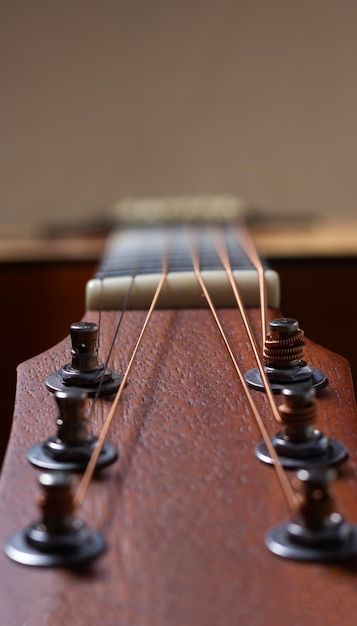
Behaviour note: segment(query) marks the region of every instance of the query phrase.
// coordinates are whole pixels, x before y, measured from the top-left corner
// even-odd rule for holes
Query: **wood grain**
[[[222,342],[208,310],[155,312],[131,373],[110,438],[119,446],[120,460],[94,481],[79,515],[91,525],[104,531],[109,546],[106,554],[86,570],[40,570],[17,565],[0,555],[0,622],[9,626],[103,625],[162,626],[215,626],[284,624],[353,626],[357,609],[357,573],[355,562],[344,565],[307,564],[281,560],[266,549],[263,540],[268,528],[290,516],[273,469],[263,465],[254,458],[254,447],[260,437]],[[44,386],[44,377],[69,359],[69,339],[57,346],[20,366],[13,428],[2,474],[0,527],[2,544],[9,533],[36,520],[36,473],[23,457],[28,446],[54,432],[54,399]],[[325,371],[330,383],[319,395],[319,428],[343,441],[350,449],[350,459],[341,468],[335,488],[341,513],[357,522],[357,415],[347,361],[308,341],[306,358]],[[116,368],[125,368],[145,313],[133,311],[125,315],[112,362]],[[244,370],[254,365],[239,316],[231,309],[219,313]],[[102,322],[102,349],[105,354],[116,323],[117,312],[105,312]],[[270,433],[276,431],[263,393],[253,392]],[[108,398],[97,403],[92,428],[97,433],[110,405]],[[248,313],[257,332],[259,325],[258,312]],[[97,319],[93,312],[86,319]]]

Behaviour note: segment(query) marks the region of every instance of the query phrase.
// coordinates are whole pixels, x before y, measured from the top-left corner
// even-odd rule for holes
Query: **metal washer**
[[[324,387],[328,381],[326,375],[320,370],[314,367],[310,367],[311,371],[311,376],[303,381],[296,381],[296,384],[301,384],[301,382],[311,383],[311,386],[316,389]],[[253,368],[245,373],[244,377],[248,385],[252,388],[259,391],[266,391],[258,368]],[[294,385],[294,381],[276,382],[271,382],[270,385],[273,392],[278,393],[290,385]]]
[[[67,391],[72,388],[75,388],[80,390],[86,392],[89,397],[96,397],[99,385],[85,386],[81,386],[69,385],[64,383],[61,374],[59,370],[47,376],[45,383],[50,392],[63,391]],[[111,395],[116,393],[123,379],[123,373],[116,371],[112,371],[112,377],[107,381],[103,382],[100,388],[100,395]]]
[[[87,533],[86,540],[82,542],[76,547],[70,550],[52,551],[44,551],[37,549],[30,544],[27,539],[27,534],[30,528],[15,532],[9,537],[4,548],[5,554],[12,560],[23,565],[42,567],[68,567],[87,564],[103,553],[106,547],[105,539],[101,533],[94,529],[87,529]]]
[[[35,444],[27,451],[26,456],[29,462],[36,467],[43,469],[79,472],[84,471],[88,464],[91,454],[89,454],[81,459],[75,460],[58,460],[46,451],[45,444],[47,442],[42,442]],[[113,463],[118,458],[118,454],[114,446],[109,442],[104,444],[96,465],[96,469],[101,469]]]
[[[269,550],[278,556],[295,560],[304,561],[318,561],[323,562],[342,561],[354,558],[357,554],[357,525],[348,525],[350,528],[350,536],[345,541],[337,542],[332,542],[329,544],[310,546],[304,545],[292,540],[288,532],[288,523],[284,523],[272,528],[266,536],[265,543]]]
[[[300,458],[285,456],[281,454],[278,454],[279,459],[282,466],[287,469],[292,469],[314,467],[322,467],[337,464],[341,462],[348,456],[348,452],[345,446],[338,440],[330,438],[329,441],[329,447],[327,453],[308,457],[300,457]],[[266,464],[273,465],[274,462],[268,451],[267,447],[264,441],[262,441],[256,446],[255,453],[258,459]]]

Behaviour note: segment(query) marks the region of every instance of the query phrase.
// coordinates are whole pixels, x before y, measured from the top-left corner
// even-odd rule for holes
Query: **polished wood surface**
[[[58,626],[63,624],[116,626],[120,624],[139,626],[197,625],[214,626],[286,624],[353,626],[357,609],[355,562],[337,565],[306,564],[278,559],[265,548],[264,535],[271,526],[290,516],[273,469],[263,465],[254,458],[254,447],[260,437],[244,398],[242,390],[208,310],[188,311],[155,311],[120,404],[110,437],[119,446],[120,460],[92,483],[80,515],[87,523],[102,530],[108,541],[108,552],[87,570],[67,571],[33,569],[17,565],[0,556],[0,607],[2,623],[12,626]],[[2,544],[9,533],[36,520],[36,471],[29,466],[24,456],[27,447],[53,433],[55,413],[53,397],[44,387],[44,377],[69,359],[69,339],[20,366],[13,429],[2,475],[0,528]],[[319,427],[328,434],[344,441],[352,456],[341,468],[335,487],[340,512],[357,522],[357,470],[355,454],[357,443],[357,416],[348,365],[345,360],[308,341],[307,360],[326,372],[330,384],[319,393]],[[122,369],[128,360],[145,313],[132,311],[125,316],[114,354],[114,366]],[[245,369],[253,363],[239,315],[230,309],[219,312],[239,359]],[[102,322],[102,349],[105,354],[117,320],[117,313],[105,312]],[[275,431],[264,394],[253,392],[270,433]],[[108,398],[97,403],[92,427],[98,431],[110,404]],[[257,334],[259,330],[258,312],[252,309],[249,314]],[[93,312],[86,319],[97,319]]]

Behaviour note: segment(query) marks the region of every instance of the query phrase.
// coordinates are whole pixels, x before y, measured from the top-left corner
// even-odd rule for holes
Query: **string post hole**
[[[41,490],[37,503],[41,512],[41,519],[22,530],[16,532],[8,538],[4,550],[9,558],[21,564],[40,567],[67,567],[89,563],[103,552],[105,548],[105,540],[100,532],[90,528],[81,520],[74,516],[73,478],[70,474],[61,472],[49,472],[40,474],[39,481]]]
[[[342,461],[347,457],[347,448],[339,441],[328,437],[315,427],[318,416],[318,406],[315,389],[308,384],[302,383],[283,389],[282,393],[283,401],[277,408],[281,423],[281,430],[270,439],[283,467],[290,468],[333,465]],[[268,450],[265,442],[261,441],[256,448],[256,456],[262,461],[268,464],[273,464],[274,460]]]
[[[268,322],[269,329],[266,336],[263,352],[264,368],[273,391],[278,394],[286,387],[304,382],[309,384],[313,387],[318,388],[327,384],[326,376],[322,371],[308,364],[304,359],[304,332],[299,327],[298,321],[292,318],[276,318]],[[258,368],[253,368],[244,375],[249,386],[260,391],[264,391],[265,387]]]
[[[51,392],[60,391],[70,387],[74,387],[85,390],[90,396],[103,395],[110,395],[115,393],[119,387],[122,379],[122,374],[109,368],[98,360],[98,325],[93,322],[82,321],[71,324],[70,328],[71,344],[72,342],[71,354],[72,358],[71,363],[64,364],[59,370],[49,375],[46,379],[46,386]]]
[[[96,436],[89,432],[88,428],[87,407],[87,393],[83,390],[76,388],[70,388],[63,391],[56,391],[54,395],[57,407],[57,415],[56,420],[57,432],[46,440],[34,445],[28,450],[26,455],[31,464],[45,470],[58,470],[76,472],[84,471],[93,453],[94,448],[98,440]],[[107,442],[102,447],[101,452],[96,463],[96,469],[100,469],[109,465],[117,459],[117,451],[111,443]]]
[[[357,526],[346,522],[342,516],[336,511],[334,497],[331,490],[331,486],[336,476],[335,471],[331,468],[305,468],[298,471],[295,481],[299,490],[296,495],[297,508],[291,520],[277,526],[270,530],[266,537],[266,546],[275,554],[282,557],[298,560],[313,561],[338,561],[354,558],[357,554]]]

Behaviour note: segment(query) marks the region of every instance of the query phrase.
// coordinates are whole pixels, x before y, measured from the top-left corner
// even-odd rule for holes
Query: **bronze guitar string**
[[[216,322],[236,371],[241,382],[248,402],[265,443],[274,461],[274,466],[284,493],[290,507],[294,508],[294,493],[282,467],[278,456],[271,442],[270,438],[245,381],[227,337],[220,322],[212,300],[201,275],[199,256],[197,245],[191,245],[191,254],[193,267],[195,274]],[[100,453],[105,441],[126,383],[138,349],[151,316],[165,282],[169,266],[168,249],[163,256],[162,273],[137,342],[110,410],[101,431],[89,462],[78,487],[75,497],[75,505],[79,506],[83,501],[93,475]],[[262,368],[264,380],[267,378],[260,361],[255,339],[247,317],[241,297],[235,283],[227,251],[222,244],[218,244],[218,232],[222,237],[222,230],[213,230],[216,248],[230,283],[258,364]],[[266,380],[266,385],[271,409],[276,420],[281,421],[271,391],[269,395],[270,383]],[[266,300],[263,296],[260,307],[265,306]],[[260,295],[266,288],[260,284]],[[191,227],[191,242],[194,230]],[[251,251],[247,245],[249,259]],[[111,351],[114,344],[115,337],[111,345]],[[262,314],[262,320],[266,316]],[[129,297],[127,293],[126,302]],[[125,308],[123,308],[121,319]]]
[[[273,462],[275,473],[288,505],[292,512],[300,511],[300,497],[295,493],[268,433],[267,429],[236,358],[232,346],[219,318],[219,313],[207,288],[201,269],[199,234],[198,228],[188,227],[191,257],[194,273],[223,340],[246,397],[247,402]],[[311,550],[310,544],[300,547],[289,534],[292,522],[284,523],[272,529],[267,535],[266,542],[269,549],[278,554],[289,558],[326,559],[331,555],[343,559],[352,551],[354,555],[357,551],[357,528],[353,527],[352,540],[345,540],[344,534],[349,528],[339,516],[332,534],[332,541],[341,543],[334,552],[325,551],[318,543],[325,538],[324,532],[317,532],[313,526],[299,526],[299,532],[303,530],[309,541],[311,532],[317,549]],[[155,309],[169,272],[170,263],[167,245],[162,252],[161,257],[162,270],[147,313],[118,390],[95,445],[87,466],[77,488],[74,498],[69,491],[67,495],[71,502],[71,511],[83,503],[112,423],[125,386],[152,315]],[[61,554],[49,551],[44,554],[28,547],[26,543],[28,537],[37,532],[37,525],[14,534],[10,539],[6,549],[8,556],[20,562],[35,565],[61,565],[75,562]],[[261,364],[257,346],[241,294],[235,282],[228,250],[228,240],[225,230],[213,229],[210,233],[231,287],[251,345],[258,364]],[[91,559],[103,550],[104,540],[100,532],[93,530],[91,534],[93,540],[81,542],[76,550],[73,558],[84,560]],[[128,292],[109,350],[108,361],[117,336],[129,296]],[[274,416],[278,413],[272,394],[267,394],[267,400]],[[77,537],[75,525],[73,529],[61,539],[66,546],[72,540],[73,532]],[[327,512],[320,507],[317,516],[323,521],[330,516],[330,508]],[[51,527],[44,532],[48,547],[52,546]],[[260,295],[265,292],[265,278],[263,273],[260,282]],[[315,519],[313,507],[314,503],[312,494],[312,504],[308,501],[310,517]],[[266,308],[266,298],[260,297],[260,309]],[[52,480],[54,474],[43,475],[44,481]],[[66,521],[66,511],[63,512],[61,523]],[[266,319],[267,309],[262,313],[262,320]],[[267,379],[266,391],[270,386]]]
[[[260,309],[261,313],[262,341],[263,347],[265,342],[267,327],[267,292],[265,274],[264,268],[251,235],[248,230],[245,223],[241,222],[239,226],[239,232],[236,226],[232,230],[234,235],[244,249],[247,255],[257,271],[259,284],[260,299],[261,305]]]
[[[191,253],[194,271],[196,276],[218,328],[226,347],[242,386],[248,402],[265,443],[274,461],[274,466],[279,482],[288,504],[291,510],[296,509],[296,497],[278,456],[272,443],[262,419],[251,395],[250,391],[238,364],[227,336],[219,319],[216,309],[207,289],[201,273],[200,266],[199,251],[191,233]],[[243,306],[241,312],[246,327],[250,326]],[[230,272],[230,264],[224,270],[228,273]],[[274,400],[272,400],[275,412],[276,410]],[[239,295],[239,301],[242,301]],[[233,276],[232,277],[234,284],[235,284]]]
[[[210,233],[219,257],[227,275],[231,287],[247,333],[256,360],[257,366],[261,375],[274,418],[280,424],[281,419],[276,406],[270,382],[260,357],[256,340],[248,318],[246,314],[244,303],[234,278],[227,247],[222,232],[215,228],[211,228]],[[257,270],[259,278],[260,306],[262,323],[263,345],[265,336],[267,314],[266,283],[264,269],[256,252],[253,242],[246,239],[244,247],[249,258]]]
[[[294,492],[278,454],[258,411],[252,410],[273,464],[274,469],[293,516],[288,522],[284,522],[270,529],[265,538],[267,548],[281,557],[298,560],[343,560],[354,557],[357,552],[357,525],[349,524],[334,510],[334,501],[329,491],[329,482],[332,478],[331,470],[320,469],[302,470],[298,473],[296,483],[300,482],[300,492]],[[227,246],[222,244],[223,236],[218,241],[216,236],[216,248],[224,267],[235,296],[252,346],[257,358],[258,366],[261,364],[243,302],[235,283],[229,258]],[[195,272],[199,281],[240,379],[250,406],[250,390],[237,364],[227,338],[218,319],[217,313],[205,286],[199,266],[199,258],[196,247],[193,251]],[[268,401],[275,417],[277,410],[269,380],[264,371],[263,379]],[[251,249],[253,258],[258,270],[263,268],[252,244],[249,240],[246,249],[249,258]],[[339,448],[340,444],[330,439],[330,450]],[[264,273],[261,274],[265,282]],[[278,421],[281,421],[278,413]],[[345,454],[338,459],[344,458]]]
[[[101,280],[100,283],[99,307],[98,316],[98,352],[100,348],[100,340],[101,322],[102,318],[103,302],[103,280]],[[109,360],[110,356],[110,350],[109,353],[105,363],[105,370],[108,365]],[[102,379],[100,382],[100,387],[102,383]],[[100,394],[98,393],[97,392],[96,397]],[[103,376],[103,381],[104,379],[104,374]],[[117,323],[120,324],[120,321]]]
[[[73,513],[75,509],[82,504],[95,471],[99,457],[106,442],[106,438],[114,417],[117,406],[152,314],[166,280],[168,269],[168,253],[164,251],[162,258],[162,271],[146,317],[119,388],[92,452],[88,463],[74,495],[72,491],[72,475],[67,472],[48,472],[40,475],[39,480],[42,487],[42,492],[38,502],[43,514],[42,520],[13,533],[8,539],[4,547],[5,552],[9,558],[19,563],[34,566],[44,567],[48,566],[59,567],[88,563],[101,554],[105,548],[105,539],[101,532],[88,527],[80,520],[74,518]]]
[[[125,371],[120,385],[99,436],[89,462],[80,482],[74,498],[74,506],[80,506],[84,499],[95,470],[97,462],[104,444],[125,386],[136,356],[138,350],[141,344],[144,334],[156,305],[160,294],[165,283],[168,271],[169,263],[168,255],[166,250],[163,256],[162,267],[162,272],[145,319],[138,338],[128,364]]]

